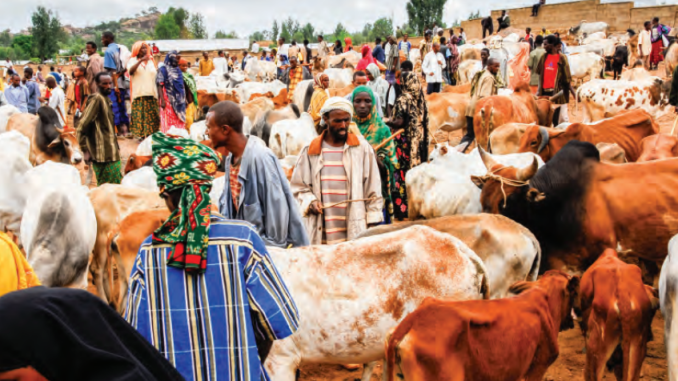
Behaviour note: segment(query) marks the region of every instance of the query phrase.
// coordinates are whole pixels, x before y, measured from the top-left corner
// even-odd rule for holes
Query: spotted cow
[[[646,111],[655,118],[659,118],[669,111],[668,102],[668,97],[671,85],[671,81],[664,81],[655,77],[634,81],[594,80],[586,83],[579,88],[577,92],[578,99],[584,109],[584,122],[596,121],[616,115],[625,110],[642,109]]]

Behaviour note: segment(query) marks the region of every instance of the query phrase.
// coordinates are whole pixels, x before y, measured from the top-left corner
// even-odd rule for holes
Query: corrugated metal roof
[[[245,39],[206,39],[202,40],[146,40],[148,44],[154,43],[161,52],[168,52],[173,50],[182,51],[204,51],[227,50],[244,50],[249,48],[249,40]]]

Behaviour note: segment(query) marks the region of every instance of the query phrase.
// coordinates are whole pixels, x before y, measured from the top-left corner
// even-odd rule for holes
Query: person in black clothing
[[[336,40],[333,48],[335,55],[339,55],[343,53],[343,47],[340,40]]]
[[[489,17],[486,17],[481,20],[481,24],[483,33],[483,40],[486,36],[486,33],[491,36],[494,32],[493,21],[490,15]]]
[[[502,29],[506,29],[510,27],[510,19],[508,15],[506,10],[502,10],[502,12],[501,16],[497,19],[498,23],[498,28],[497,33],[499,33]]]
[[[545,4],[545,0],[539,0],[539,2],[538,3],[533,5],[532,10],[532,17],[537,17],[540,6],[544,5]]]

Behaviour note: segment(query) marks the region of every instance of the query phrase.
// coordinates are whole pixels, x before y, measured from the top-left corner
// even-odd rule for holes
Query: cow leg
[[[267,357],[264,365],[269,376],[272,381],[296,381],[297,371],[301,362],[301,356],[297,346],[291,338],[288,338],[283,340],[275,341]]]
[[[598,315],[594,310],[589,317],[588,331],[588,336],[586,340],[586,362],[584,372],[584,381],[597,381],[601,379],[605,365],[618,345],[619,341],[619,333],[606,323],[606,317]],[[604,323],[601,326],[600,322]]]
[[[640,373],[642,368],[642,364],[646,355],[647,345],[647,341],[643,336],[645,335],[636,335],[627,339],[625,335],[622,342],[623,360],[623,373],[619,374],[615,373],[618,381],[638,381],[640,377]]]
[[[361,381],[369,381],[376,365],[377,365],[378,361],[373,361],[366,364],[364,364],[363,369],[362,378],[361,376]]]

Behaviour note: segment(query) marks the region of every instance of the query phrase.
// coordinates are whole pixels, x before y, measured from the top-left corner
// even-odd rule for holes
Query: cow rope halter
[[[504,188],[504,184],[515,187],[521,187],[529,185],[529,181],[526,181],[506,178],[502,176],[495,174],[499,171],[508,168],[502,165],[498,168],[489,172],[480,178],[485,182],[490,179],[500,182],[500,188],[502,192],[504,201],[503,204],[503,208],[506,208],[507,196]]]

